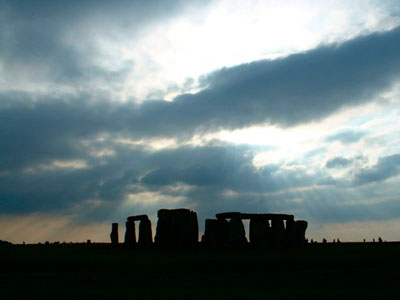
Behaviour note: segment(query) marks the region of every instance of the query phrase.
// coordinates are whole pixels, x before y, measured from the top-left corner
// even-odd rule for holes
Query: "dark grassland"
[[[400,243],[343,243],[342,244],[310,245],[301,249],[279,249],[264,251],[196,251],[192,252],[144,251],[130,251],[122,248],[114,249],[105,244],[18,245],[0,247],[0,299],[247,299],[400,299]]]

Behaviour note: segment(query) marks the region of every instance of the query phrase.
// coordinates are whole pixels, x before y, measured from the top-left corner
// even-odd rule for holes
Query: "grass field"
[[[311,245],[301,249],[279,249],[264,251],[204,251],[186,252],[148,251],[130,251],[122,248],[114,249],[105,244],[23,245],[0,247],[0,299],[247,299],[400,299],[400,243],[355,244],[349,243],[341,244]]]

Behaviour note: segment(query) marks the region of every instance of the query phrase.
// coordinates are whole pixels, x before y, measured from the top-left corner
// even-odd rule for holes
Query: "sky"
[[[126,216],[148,213],[155,227],[157,209],[185,207],[197,211],[201,230],[205,219],[225,211],[289,213],[308,221],[307,237],[317,240],[339,238],[343,241],[358,241],[381,237],[385,240],[400,240],[400,34],[400,3],[395,0],[284,0],[192,1],[170,0],[65,1],[57,0],[0,0],[0,240],[33,243],[48,241],[108,241],[112,222],[119,222],[122,237]]]

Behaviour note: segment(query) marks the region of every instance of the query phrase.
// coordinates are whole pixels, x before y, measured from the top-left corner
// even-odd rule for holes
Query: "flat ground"
[[[25,245],[0,247],[0,299],[175,299],[354,299],[400,299],[400,243],[362,244],[341,243],[343,244],[310,245],[301,249],[279,249],[264,251],[207,251],[185,252],[147,251],[129,251],[125,249],[112,249],[107,244]]]

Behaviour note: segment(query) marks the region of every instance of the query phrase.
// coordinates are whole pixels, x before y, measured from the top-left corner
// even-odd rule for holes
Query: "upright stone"
[[[158,219],[155,240],[156,245],[161,248],[192,248],[198,243],[198,229],[197,214],[189,209],[174,209],[170,210],[164,209],[158,210]]]
[[[298,220],[294,223],[296,223],[296,234],[297,244],[300,245],[305,245],[306,243],[305,233],[308,226],[308,222],[304,220]]]
[[[297,245],[296,230],[296,223],[293,218],[288,220],[286,220],[285,236],[286,244],[291,247],[292,247]]]
[[[239,217],[233,216],[228,223],[228,243],[230,247],[236,248],[240,248],[244,247],[247,243],[247,240],[245,236],[245,231],[243,223],[240,217]]]
[[[194,211],[192,211],[190,212],[191,216],[191,227],[192,231],[191,236],[191,242],[194,246],[195,245],[198,243],[199,239],[199,230],[197,213]]]
[[[259,217],[255,217],[250,219],[249,232],[250,243],[252,247],[257,248],[263,248],[267,246],[268,245],[268,241],[269,223],[267,219],[265,218]]]
[[[271,230],[272,238],[272,242],[274,246],[282,246],[284,242],[285,234],[285,229],[284,222],[282,218],[274,217],[276,218],[272,218],[272,225]]]
[[[112,230],[110,235],[111,243],[111,244],[116,245],[119,243],[118,227],[118,223],[112,223]]]
[[[127,221],[126,223],[126,227],[125,238],[124,243],[127,247],[132,248],[136,246],[136,237],[135,226],[135,222],[133,221]]]
[[[138,243],[141,245],[147,246],[152,244],[152,234],[151,221],[147,218],[148,219],[143,218],[140,222],[139,225],[139,236]]]
[[[205,231],[202,240],[203,245],[207,248],[221,248],[227,245],[228,235],[228,222],[224,219],[205,219]]]

